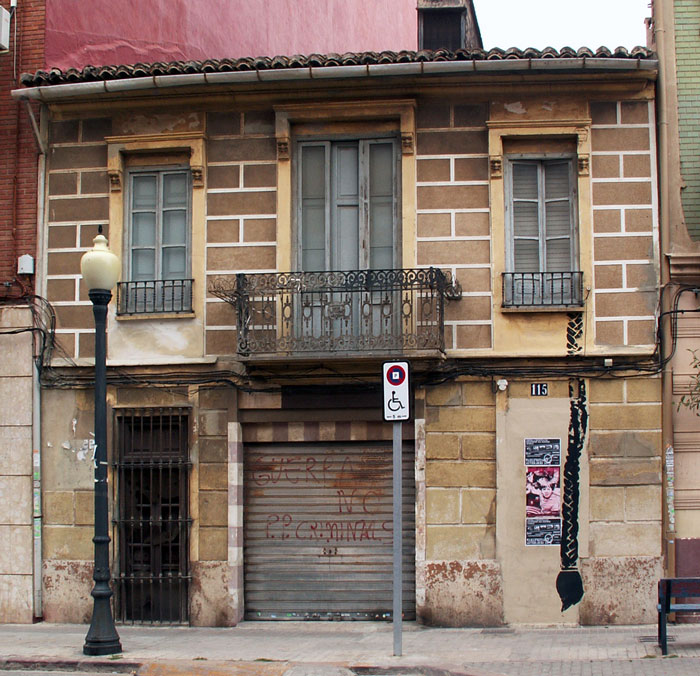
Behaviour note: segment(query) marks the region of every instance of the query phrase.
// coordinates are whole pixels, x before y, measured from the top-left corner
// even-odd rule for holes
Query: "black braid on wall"
[[[562,603],[562,611],[579,602],[583,596],[583,586],[580,574],[577,569],[578,555],[578,539],[579,523],[578,518],[580,494],[580,461],[588,425],[588,415],[585,380],[577,379],[569,382],[570,416],[568,435],[567,455],[563,471],[564,481],[564,491],[562,505],[562,536],[560,549],[561,569],[556,584]]]

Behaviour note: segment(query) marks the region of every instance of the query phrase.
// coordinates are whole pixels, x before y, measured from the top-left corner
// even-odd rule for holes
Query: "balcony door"
[[[392,269],[398,267],[398,157],[394,138],[300,142],[298,173],[298,265],[304,273],[318,273],[300,294],[298,334],[318,342],[318,348],[335,346],[341,350],[344,338],[355,346],[359,337],[371,342],[386,333],[393,334],[390,324],[395,321],[395,301],[392,292],[375,288],[361,290],[353,271]]]

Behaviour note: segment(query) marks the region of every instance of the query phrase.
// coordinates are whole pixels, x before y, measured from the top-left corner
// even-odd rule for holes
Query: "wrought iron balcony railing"
[[[566,271],[564,272],[509,272],[503,273],[503,307],[556,307],[581,306],[583,302],[583,273],[579,271]]]
[[[121,282],[117,286],[117,315],[127,315],[161,313],[187,313],[192,312],[192,279],[162,280]]]
[[[231,304],[236,309],[237,325],[237,352],[241,357],[333,355],[366,353],[383,354],[397,354],[412,351],[444,351],[444,308],[446,300],[461,298],[461,288],[438,268],[423,269],[373,270],[239,274],[233,280],[222,280],[212,285],[210,292]]]

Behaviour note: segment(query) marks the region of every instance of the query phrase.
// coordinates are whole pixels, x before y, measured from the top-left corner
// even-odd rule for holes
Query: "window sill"
[[[576,311],[582,311],[584,307],[583,303],[578,305],[552,305],[542,306],[538,305],[508,306],[501,306],[501,312],[506,313],[556,313]]]
[[[151,320],[162,319],[168,320],[187,319],[192,319],[196,317],[196,312],[158,312],[156,313],[145,313],[123,314],[117,314],[116,317],[117,321]]]

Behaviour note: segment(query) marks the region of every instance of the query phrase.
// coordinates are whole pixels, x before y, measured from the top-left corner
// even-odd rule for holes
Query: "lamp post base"
[[[123,653],[120,641],[118,639],[117,641],[103,644],[89,644],[86,642],[83,648],[83,654],[90,656],[98,656],[119,654]]]
[[[83,654],[92,656],[117,654],[122,652],[122,648],[119,636],[114,625],[109,602],[109,597],[105,598],[95,598],[92,621],[84,643]]]

